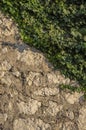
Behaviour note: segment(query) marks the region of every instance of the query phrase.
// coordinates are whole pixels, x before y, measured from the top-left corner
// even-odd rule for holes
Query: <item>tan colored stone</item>
[[[0,113],[0,124],[4,124],[4,123],[7,119],[7,114],[6,113],[4,114]]]
[[[19,109],[20,114],[21,113],[28,114],[35,114],[35,113],[38,109],[39,108],[41,107],[41,102],[36,101],[38,100],[28,99],[28,103],[21,102],[17,104]]]
[[[78,124],[79,130],[86,130],[86,106],[85,106],[81,108],[79,112]]]
[[[50,125],[43,122],[42,120],[38,119],[34,120],[34,118],[28,118],[27,120],[23,119],[16,119],[14,122],[14,130],[41,130],[39,129],[44,130],[51,130],[51,129]]]
[[[70,94],[72,93],[66,93],[65,95],[65,99],[66,99],[68,103],[73,104],[76,102],[79,102],[80,97],[84,94],[81,93],[75,92],[74,93]]]
[[[58,112],[62,110],[63,106],[61,105],[56,105],[58,104],[52,101],[49,101],[49,106],[44,113],[46,112],[47,113],[51,115],[52,116],[56,116]]]
[[[33,94],[36,95],[44,96],[45,95],[49,96],[53,95],[57,95],[59,93],[59,89],[55,88],[50,88],[44,87],[46,88],[43,88],[34,92]]]

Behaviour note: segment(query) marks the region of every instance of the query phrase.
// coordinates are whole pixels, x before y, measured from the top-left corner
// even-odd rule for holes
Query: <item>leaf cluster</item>
[[[81,88],[86,92],[86,2],[83,0],[32,0],[5,0],[1,0],[0,3],[0,7],[4,12],[9,14],[18,24],[20,31],[21,38],[23,39],[25,43],[30,44],[28,45],[33,46],[45,53],[48,58],[52,62],[56,69],[60,69],[65,75],[71,77],[69,78],[77,80],[81,84]]]

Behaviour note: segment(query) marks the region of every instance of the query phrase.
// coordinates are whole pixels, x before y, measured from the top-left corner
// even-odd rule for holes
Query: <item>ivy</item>
[[[1,0],[0,3],[0,7],[1,9],[4,13],[8,13],[18,24],[20,31],[21,38],[23,39],[25,43],[35,47],[45,53],[47,58],[52,62],[56,69],[60,69],[62,72],[64,74],[72,79],[73,79],[77,80],[80,84],[81,85],[80,90],[82,90],[86,93],[86,4],[85,0],[57,0],[42,0],[44,1],[38,0],[19,0],[21,1],[15,0]]]

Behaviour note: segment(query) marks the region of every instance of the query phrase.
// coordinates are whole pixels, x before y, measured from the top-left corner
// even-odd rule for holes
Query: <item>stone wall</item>
[[[61,74],[59,70],[55,71],[52,65],[48,62],[44,55],[35,49],[33,48],[28,47],[30,46],[24,44],[19,37],[17,26],[9,17],[5,16],[0,12],[0,130],[86,130],[86,101],[84,98],[83,93],[72,92],[69,90],[62,90],[61,88],[61,84],[65,84],[69,85],[70,84],[74,86],[77,85],[76,81],[73,81]]]

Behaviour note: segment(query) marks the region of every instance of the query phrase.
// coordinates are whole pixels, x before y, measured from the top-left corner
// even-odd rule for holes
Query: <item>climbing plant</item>
[[[0,6],[1,10],[5,13],[8,13],[18,24],[18,25],[20,32],[21,37],[24,41],[25,43],[35,47],[45,53],[46,57],[52,62],[55,68],[56,69],[60,69],[62,72],[64,74],[72,79],[73,79],[77,80],[80,84],[81,85],[80,89],[86,92],[86,4],[85,0],[12,0],[1,0],[0,2]]]

